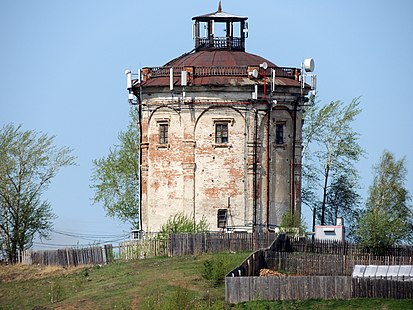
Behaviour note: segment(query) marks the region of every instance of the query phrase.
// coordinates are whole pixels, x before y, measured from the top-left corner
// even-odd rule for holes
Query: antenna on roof
[[[219,1],[218,9],[217,12],[222,12],[222,8],[221,1]]]
[[[306,78],[309,77],[311,78],[311,84],[310,86],[311,90],[309,93],[310,97],[306,98],[306,102],[309,101],[310,105],[314,104],[314,98],[316,95],[316,86],[317,76],[313,73],[315,68],[315,64],[313,58],[309,58],[304,60],[304,61],[301,65],[301,73],[300,77],[301,87],[301,93],[305,87],[306,83]]]
[[[172,92],[174,88],[174,79],[173,72],[174,74],[173,70],[173,67],[171,67],[170,70],[170,91]]]
[[[126,71],[125,69],[125,73],[127,81],[127,89],[128,91],[131,90],[132,86],[132,75],[131,70],[127,69]]]
[[[128,99],[129,103],[132,105],[136,104],[135,103],[134,100],[134,96],[132,86],[132,74],[131,70],[127,69],[129,70],[125,70],[125,73],[127,81]]]

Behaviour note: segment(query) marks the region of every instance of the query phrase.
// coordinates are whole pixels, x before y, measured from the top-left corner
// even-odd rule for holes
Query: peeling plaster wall
[[[290,212],[291,207],[290,203],[291,199],[291,175],[293,132],[293,115],[291,110],[287,110],[283,108],[278,108],[271,111],[270,118],[270,131],[268,137],[268,131],[267,114],[263,122],[260,134],[263,138],[261,157],[262,167],[261,175],[265,182],[262,182],[261,193],[261,197],[267,197],[267,185],[269,184],[269,205],[260,206],[265,210],[260,211],[264,217],[267,213],[267,207],[269,211],[268,221],[270,226],[279,226],[285,213]],[[284,143],[280,144],[276,144],[276,127],[277,123],[283,125],[284,131]],[[269,182],[267,180],[267,169],[269,172]],[[269,145],[269,153],[267,155],[267,149]],[[262,219],[265,223],[268,219]],[[269,161],[267,166],[267,156]],[[269,144],[267,140],[269,137]]]
[[[163,107],[156,110],[147,121],[147,130],[148,152],[146,158],[148,169],[146,187],[147,199],[144,222],[144,228],[149,231],[159,228],[159,223],[165,223],[170,216],[182,211],[182,205],[183,195],[182,190],[177,190],[183,188],[184,177],[183,172],[182,158],[184,153],[183,144],[184,129],[182,117],[178,112],[170,108]],[[159,137],[159,124],[166,123],[169,125],[168,144],[160,144]]]
[[[293,129],[292,102],[297,94],[283,93],[283,98],[290,98],[284,102],[280,99],[277,107],[272,109],[270,116],[269,149],[268,142],[267,104],[242,101],[227,98],[220,100],[220,93],[202,93],[203,100],[173,101],[163,93],[153,93],[150,98],[143,99],[142,126],[142,169],[142,210],[143,230],[156,232],[171,217],[181,211],[198,221],[205,217],[211,231],[217,230],[217,209],[228,209],[227,225],[231,227],[242,227],[251,229],[253,225],[260,227],[279,225],[283,214],[291,210],[292,187],[291,186]],[[295,211],[300,213],[301,169],[301,111],[297,116],[297,128],[295,178]],[[228,144],[215,144],[215,126],[216,122],[228,124]],[[159,127],[160,123],[167,123],[169,127],[169,143],[165,145],[159,144]],[[275,143],[276,123],[284,123],[284,142],[281,146]],[[269,194],[266,190],[269,176]]]
[[[195,138],[197,142],[195,155],[196,165],[195,181],[196,191],[195,203],[196,209],[197,219],[205,216],[209,224],[211,229],[217,229],[217,215],[218,209],[229,209],[228,216],[228,225],[235,226],[244,226],[246,221],[244,193],[246,192],[246,170],[245,157],[246,131],[245,118],[241,112],[229,107],[212,107],[199,116],[196,126],[195,133]],[[223,122],[228,124],[228,143],[220,145],[215,143],[215,122]]]

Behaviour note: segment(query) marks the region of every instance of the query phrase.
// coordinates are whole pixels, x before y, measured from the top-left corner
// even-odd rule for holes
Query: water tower
[[[128,87],[131,103],[137,106],[141,133],[141,226],[143,230],[155,232],[173,215],[183,212],[197,222],[203,218],[207,220],[210,231],[248,231],[273,229],[280,225],[283,213],[301,214],[301,152],[302,104],[311,88],[302,79],[302,68],[281,67],[262,57],[245,51],[248,28],[247,17],[225,13],[219,3],[218,11],[194,17],[193,29],[194,47],[192,51],[175,58],[160,67],[143,67],[135,80],[128,71]],[[309,72],[313,65],[312,61],[305,66]]]

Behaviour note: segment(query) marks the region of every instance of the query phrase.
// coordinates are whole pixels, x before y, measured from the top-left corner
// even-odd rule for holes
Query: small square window
[[[228,142],[228,124],[226,123],[224,124],[220,123],[216,123],[215,126],[215,143],[218,144],[227,144]]]
[[[284,124],[276,124],[276,141],[275,141],[277,145],[280,144],[284,144]]]
[[[159,143],[162,144],[168,144],[168,133],[169,127],[167,123],[159,123]]]
[[[218,209],[217,220],[217,227],[220,228],[225,228],[227,225],[227,220],[228,210],[226,209]]]

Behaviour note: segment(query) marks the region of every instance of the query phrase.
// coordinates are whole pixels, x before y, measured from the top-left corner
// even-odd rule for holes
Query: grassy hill
[[[247,303],[234,306],[226,305],[224,299],[224,288],[221,275],[238,264],[250,254],[248,253],[238,253],[236,254],[220,254],[178,257],[172,258],[161,257],[127,262],[118,262],[110,265],[67,269],[52,267],[43,268],[36,266],[0,266],[0,309],[145,309],[270,309],[413,309],[413,300],[368,300],[281,302],[261,302]]]

